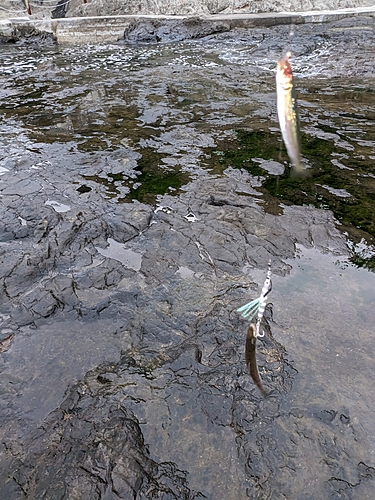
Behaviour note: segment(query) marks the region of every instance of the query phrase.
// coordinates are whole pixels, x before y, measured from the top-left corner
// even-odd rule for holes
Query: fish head
[[[287,52],[286,57],[278,60],[277,65],[277,72],[276,76],[277,80],[278,83],[284,86],[286,85],[287,86],[291,84],[293,79],[292,69],[289,61],[290,55],[291,54]]]

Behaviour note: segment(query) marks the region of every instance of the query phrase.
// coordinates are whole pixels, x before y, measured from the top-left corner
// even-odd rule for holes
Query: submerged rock
[[[323,464],[313,491],[325,498],[341,488],[362,488],[373,476],[371,468],[362,460],[357,438],[359,432],[345,409],[327,419],[331,409],[313,403],[309,408],[290,407],[287,397],[296,373],[283,347],[274,340],[268,325],[265,338],[259,342],[258,361],[264,383],[274,392],[265,401],[248,375],[243,355],[246,326],[235,312],[248,288],[252,288],[251,268],[266,268],[271,257],[274,274],[289,272],[285,259],[294,256],[297,243],[342,255],[347,249],[330,213],[303,207],[285,207],[283,216],[266,214],[256,198],[248,194],[252,182],[248,173],[228,169],[223,177],[191,182],[179,196],[166,195],[160,199],[160,211],[139,203],[121,205],[102,203],[93,196],[83,211],[79,206],[79,194],[69,200],[70,211],[60,213],[41,203],[27,219],[28,233],[20,240],[7,240],[8,254],[14,257],[1,261],[3,296],[1,313],[8,313],[6,323],[24,344],[46,338],[56,360],[73,359],[79,352],[69,354],[62,327],[75,332],[84,347],[90,335],[113,360],[93,368],[89,358],[80,356],[80,372],[88,370],[82,381],[70,388],[61,404],[61,385],[56,392],[53,372],[47,363],[39,391],[51,390],[47,399],[36,398],[34,385],[21,377],[34,369],[30,359],[19,373],[12,368],[18,384],[5,384],[6,401],[22,389],[22,399],[11,402],[12,411],[3,413],[1,439],[5,445],[1,460],[1,477],[7,498],[140,498],[219,498],[223,493],[227,499],[273,497],[275,491],[297,498],[307,489],[304,480],[290,482],[290,470],[299,470],[302,477],[309,477],[303,465],[306,457],[327,454],[332,458]],[[113,238],[142,257],[136,269],[124,260],[99,253]],[[20,222],[10,214],[19,212],[31,193],[13,200],[7,211],[8,231],[14,232]],[[18,357],[17,339],[6,355],[11,367]],[[58,377],[73,381],[69,362]],[[118,356],[104,347],[106,343],[118,346]],[[3,381],[12,375],[3,364]],[[43,222],[43,233],[36,228]],[[41,417],[43,424],[34,430]],[[311,438],[317,448],[310,448]]]
[[[8,35],[0,35],[0,44],[5,43],[13,43],[19,45],[33,45],[42,46],[47,45],[47,46],[56,44],[57,42],[56,36],[52,33],[46,31],[42,31],[30,25],[25,24],[11,29]]]

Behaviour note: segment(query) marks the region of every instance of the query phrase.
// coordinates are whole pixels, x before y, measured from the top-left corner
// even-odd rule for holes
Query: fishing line
[[[292,39],[294,38],[295,34],[295,27],[296,27],[294,23],[291,23],[289,27],[289,33],[288,38],[287,47],[284,46],[284,49],[282,54],[281,57],[285,57],[289,52],[291,58],[294,55],[292,49],[291,51]]]

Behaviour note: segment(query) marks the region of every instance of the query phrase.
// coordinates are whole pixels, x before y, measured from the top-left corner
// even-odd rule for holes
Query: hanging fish
[[[260,334],[260,326],[263,316],[265,308],[267,304],[268,296],[272,289],[271,272],[271,261],[269,261],[267,275],[260,296],[236,310],[241,313],[242,317],[251,321],[257,315],[256,329],[254,335],[256,337],[260,337],[264,336],[264,332]]]
[[[264,332],[260,333],[260,327],[266,305],[267,305],[268,295],[272,289],[271,274],[271,261],[269,261],[267,275],[260,296],[256,299],[241,307],[237,310],[245,318],[251,321],[247,334],[245,349],[245,354],[246,364],[253,380],[264,396],[266,396],[270,393],[264,387],[258,370],[256,358],[256,338],[264,336]],[[255,325],[252,321],[257,315],[257,321]]]
[[[265,397],[269,394],[268,390],[264,388],[258,369],[257,365],[256,354],[256,335],[255,337],[256,330],[256,326],[251,322],[247,334],[245,350],[245,354],[246,364],[248,368],[250,374],[254,382]]]
[[[303,170],[300,153],[300,138],[299,121],[292,70],[289,60],[292,54],[289,51],[284,58],[278,60],[277,65],[276,79],[277,101],[277,108],[280,127],[285,145],[291,162],[297,170]]]

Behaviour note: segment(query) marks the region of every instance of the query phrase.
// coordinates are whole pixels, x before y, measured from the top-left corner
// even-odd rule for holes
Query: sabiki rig
[[[238,312],[241,313],[242,317],[251,321],[257,316],[256,326],[254,334],[254,337],[264,337],[264,330],[261,334],[260,327],[263,316],[268,300],[268,296],[272,289],[271,272],[271,259],[268,264],[268,269],[266,277],[261,293],[259,297],[244,305],[237,309]]]
[[[244,305],[237,310],[246,319],[250,319],[250,325],[247,334],[245,348],[245,354],[246,364],[249,371],[250,375],[265,398],[271,393],[263,385],[258,369],[256,358],[256,343],[257,337],[264,337],[264,331],[260,333],[260,326],[267,303],[269,294],[272,289],[271,274],[271,261],[269,261],[267,275],[260,296],[256,299]],[[256,325],[252,320],[257,316]]]

